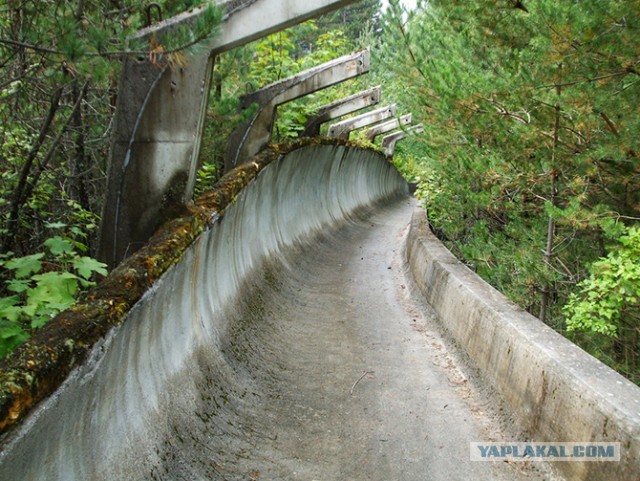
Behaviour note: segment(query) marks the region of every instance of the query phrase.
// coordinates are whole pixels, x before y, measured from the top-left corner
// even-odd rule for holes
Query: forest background
[[[229,52],[216,58],[196,192],[210,188],[220,176],[227,136],[247,116],[237,112],[239,95],[368,45],[372,48],[372,68],[369,74],[280,107],[273,140],[293,139],[318,106],[380,83],[384,102],[397,102],[399,115],[410,112],[426,131],[399,144],[393,161],[408,179],[419,183],[418,195],[427,210],[433,230],[462,261],[521,306],[635,382],[640,383],[640,184],[638,129],[640,122],[640,0],[585,2],[482,0],[475,2],[432,0],[409,10],[394,0],[383,10],[380,0],[366,0]],[[110,134],[121,59],[127,55],[170,55],[173,62],[187,62],[199,39],[214,35],[221,15],[213,8],[193,30],[178,32],[162,44],[132,45],[126,38],[146,23],[145,5],[132,0],[91,1],[8,0],[0,9],[0,355],[9,353],[106,272],[103,264],[93,258],[105,185]],[[190,0],[167,0],[159,3],[165,18],[194,6]]]

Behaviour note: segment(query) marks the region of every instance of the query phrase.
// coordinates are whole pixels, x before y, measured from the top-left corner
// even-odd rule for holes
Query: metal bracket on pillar
[[[358,129],[368,126],[395,116],[396,112],[396,104],[391,104],[342,121],[329,126],[328,137],[348,139],[351,132]]]
[[[241,108],[246,108],[253,104],[258,104],[259,110],[251,121],[241,126],[231,135],[227,149],[225,170],[227,171],[244,162],[257,153],[271,141],[272,130],[277,106],[368,72],[370,63],[370,53],[368,48],[360,51],[338,58],[307,70],[296,75],[271,84],[242,98]]]
[[[180,211],[185,204],[191,200],[197,167],[197,162],[209,91],[213,56],[306,20],[350,4],[356,0],[306,0],[302,2],[283,2],[279,0],[230,0],[225,2],[215,0],[224,11],[223,23],[217,35],[198,44],[198,54],[187,56],[187,65],[170,68],[166,59],[161,57],[154,62],[145,57],[126,57],[123,66],[114,121],[105,204],[103,210],[98,257],[112,267],[143,245],[162,221]],[[161,39],[163,34],[183,25],[189,25],[205,12],[206,5],[191,10],[141,30],[135,37],[138,41],[152,38]]]
[[[381,96],[381,86],[377,86],[347,97],[319,107],[314,116],[305,123],[304,130],[301,132],[300,137],[312,137],[320,134],[320,128],[322,124],[329,121],[357,111],[379,103]]]
[[[365,136],[369,141],[374,141],[376,137],[382,134],[389,132],[398,128],[401,126],[405,126],[410,124],[412,120],[412,115],[413,114],[409,113],[398,118],[385,122],[379,124],[372,127],[365,132]]]
[[[424,128],[422,124],[418,124],[405,131],[398,131],[383,137],[381,145],[385,152],[385,156],[389,157],[393,156],[395,150],[395,146],[397,142],[405,138],[407,133],[419,133],[424,132]]]

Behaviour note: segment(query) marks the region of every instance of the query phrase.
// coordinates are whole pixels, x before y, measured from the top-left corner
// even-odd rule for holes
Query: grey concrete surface
[[[420,133],[424,132],[424,127],[421,123],[414,126],[407,128],[406,131],[402,131],[394,132],[382,138],[381,146],[384,150],[385,156],[392,157],[395,151],[395,147],[398,141],[402,140],[406,137],[407,133],[410,134]]]
[[[383,134],[394,130],[407,125],[411,124],[412,120],[412,114],[410,113],[399,117],[399,118],[384,122],[381,123],[372,127],[365,132],[365,137],[369,140],[374,141],[376,137]]]
[[[499,480],[545,479],[544,474],[529,467],[522,471],[505,463],[476,463],[469,461],[469,442],[495,435],[497,428],[479,414],[479,400],[469,395],[463,374],[450,364],[450,357],[429,316],[409,298],[403,260],[403,241],[413,206],[409,200],[401,200],[315,239],[313,243],[289,252],[266,270],[264,283],[257,287],[255,299],[247,305],[245,324],[234,328],[225,347],[253,384],[260,402],[247,404],[239,417],[247,423],[244,428],[254,430],[245,449],[247,458],[229,453],[217,462],[221,475],[240,480],[243,473],[252,473],[256,479],[277,480],[429,481],[482,479]]]
[[[452,337],[466,353],[479,370],[486,384],[493,387],[519,421],[531,441],[568,442],[603,441],[621,443],[621,462],[565,462],[556,464],[563,475],[572,480],[637,481],[640,477],[640,388],[593,357],[537,319],[512,303],[458,261],[429,231],[424,211],[416,211],[408,240],[408,257],[412,273],[422,293]]]
[[[157,479],[171,459],[167,443],[180,443],[199,430],[220,444],[211,448],[223,453],[234,439],[233,432],[218,433],[217,428],[229,426],[229,417],[248,402],[253,392],[250,379],[236,375],[244,367],[230,362],[221,348],[231,326],[244,325],[243,307],[252,297],[250,282],[260,275],[262,263],[321,231],[346,221],[356,210],[406,193],[407,185],[391,165],[375,152],[342,146],[318,145],[297,149],[266,167],[215,223],[184,255],[184,261],[170,269],[129,315],[124,324],[93,350],[92,357],[51,397],[3,440],[0,456],[0,480],[124,480]],[[207,479],[203,477],[183,478],[177,475],[159,479]],[[211,461],[201,469],[215,469]]]
[[[198,17],[202,15],[208,3],[214,3],[223,9],[223,28],[219,34],[201,42],[202,49],[215,54],[232,49],[275,32],[318,16],[349,5],[357,0],[309,0],[303,1],[261,0],[215,0],[201,3],[202,4],[187,11],[152,25],[139,31],[136,38],[145,39],[155,36],[159,37],[178,27],[194,23]]]
[[[157,228],[172,215],[171,211],[184,205],[192,199],[202,129],[207,102],[212,63],[208,56],[194,56],[181,68],[163,70],[149,62],[127,57],[124,62],[112,137],[106,197],[102,214],[98,258],[107,263],[110,268],[140,248]]]
[[[396,114],[396,104],[393,104],[375,109],[353,117],[338,122],[329,126],[328,133],[328,137],[348,139],[352,131],[368,126],[389,118]]]
[[[532,466],[470,462],[470,441],[500,440],[504,435],[488,414],[492,404],[473,389],[473,380],[457,366],[455,353],[441,337],[428,309],[411,298],[411,282],[404,265],[404,244],[413,205],[406,197],[406,184],[382,156],[371,151],[323,145],[299,149],[267,167],[223,215],[139,303],[121,328],[113,331],[84,365],[8,439],[0,454],[0,480],[128,480],[385,480],[548,480],[546,471],[534,471]]]
[[[302,137],[311,137],[319,135],[321,125],[326,122],[357,111],[379,103],[381,95],[381,86],[374,87],[324,105],[318,108],[313,117],[309,118],[299,136]]]

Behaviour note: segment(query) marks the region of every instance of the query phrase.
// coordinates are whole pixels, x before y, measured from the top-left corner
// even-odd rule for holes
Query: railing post
[[[391,104],[342,121],[331,125],[328,132],[329,137],[348,139],[351,132],[360,128],[362,128],[392,117],[396,114],[396,104]]]
[[[330,61],[264,87],[242,98],[241,108],[246,108],[253,104],[258,104],[259,109],[255,116],[247,123],[242,125],[231,135],[227,149],[227,155],[225,161],[225,170],[227,171],[241,164],[265,147],[271,140],[272,130],[277,106],[368,72],[370,63],[370,54],[369,49],[365,49]]]
[[[406,137],[406,133],[403,131],[397,131],[382,138],[381,146],[385,151],[385,155],[388,157],[392,157],[394,153],[396,143]],[[407,128],[407,133],[417,133],[424,132],[424,128],[422,124],[418,124],[408,129]]]
[[[302,2],[283,2],[279,0],[232,0],[224,2],[216,1],[225,12],[219,34],[197,46],[201,54],[190,56],[186,65],[170,67],[165,59],[153,61],[145,57],[130,57],[125,60],[120,81],[111,147],[106,194],[102,217],[98,257],[112,267],[139,248],[151,235],[163,220],[181,211],[192,196],[205,113],[208,99],[213,56],[319,15],[350,4],[355,0],[306,0]],[[136,35],[137,39],[161,38],[165,33],[192,22],[206,10],[203,5],[144,29]]]
[[[381,123],[370,128],[365,132],[365,137],[369,140],[374,141],[376,137],[382,134],[389,132],[398,128],[401,126],[405,126],[410,124],[412,120],[412,114],[407,114],[395,119]]]
[[[299,137],[311,137],[319,135],[321,125],[329,121],[357,111],[379,103],[381,96],[381,86],[377,86],[322,106],[316,111],[315,115],[306,121],[304,128]]]

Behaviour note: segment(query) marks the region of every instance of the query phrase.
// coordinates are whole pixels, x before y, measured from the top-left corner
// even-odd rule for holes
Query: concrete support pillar
[[[329,121],[379,103],[381,96],[381,86],[377,86],[322,106],[316,112],[315,116],[307,120],[303,131],[301,132],[300,137],[311,137],[319,135],[321,125]]]
[[[396,104],[391,104],[342,121],[329,126],[328,137],[348,139],[351,132],[360,128],[362,128],[392,117],[396,114]]]
[[[307,0],[300,2],[273,0],[233,0],[222,2],[218,0],[219,7],[224,10],[223,22],[219,34],[198,44],[197,54],[188,55],[186,66],[169,66],[166,59],[159,57],[153,63],[146,57],[129,57],[125,60],[119,87],[111,150],[105,202],[103,212],[98,257],[112,267],[139,248],[150,236],[161,222],[183,206],[192,196],[202,129],[209,91],[212,57],[218,54],[298,23],[349,4],[355,0]],[[160,40],[165,33],[183,25],[188,25],[204,12],[204,7],[199,7],[140,31],[136,38],[143,40],[153,37]]]
[[[394,153],[396,143],[406,137],[406,133],[403,131],[398,131],[383,137],[381,145],[385,152],[385,156],[392,157]],[[407,133],[419,133],[424,132],[424,128],[422,124],[418,124],[415,126],[407,129]]]
[[[161,71],[145,62],[129,59],[125,60],[124,71],[131,74],[122,78],[112,141],[107,191],[102,223],[99,257],[112,267],[121,260],[137,250],[172,212],[190,200],[193,189],[204,112],[207,104],[211,62],[209,57],[193,57],[187,66],[175,70],[167,68]],[[132,108],[142,97],[140,91],[151,84],[139,109]],[[142,73],[143,82],[136,81],[138,71]]]
[[[225,163],[225,170],[227,171],[244,162],[254,155],[267,145],[271,139],[273,125],[277,106],[368,72],[370,63],[370,53],[368,48],[333,60],[307,70],[296,75],[268,85],[242,98],[241,108],[246,108],[256,103],[260,108],[251,121],[239,127],[230,137]]]
[[[365,137],[369,140],[374,141],[376,137],[382,134],[389,132],[398,128],[401,126],[405,126],[410,124],[412,120],[412,114],[407,114],[395,119],[381,123],[372,127],[365,132]]]

